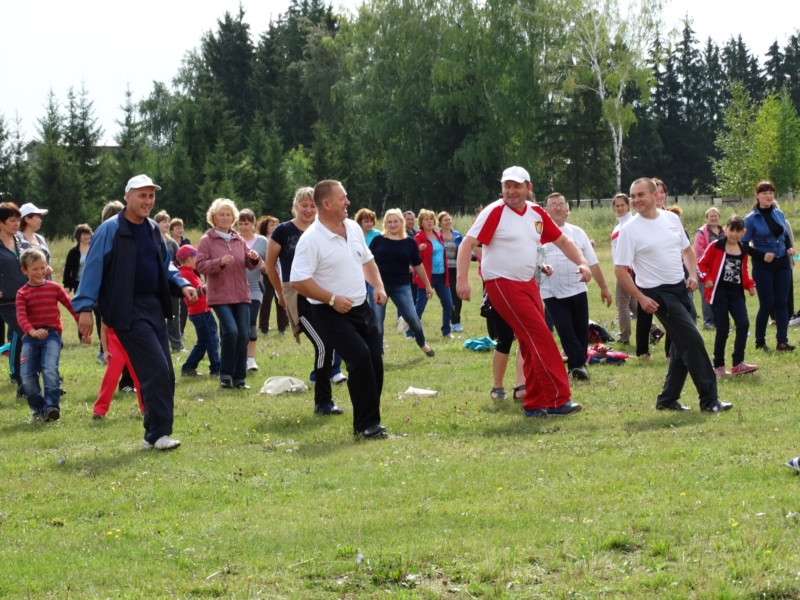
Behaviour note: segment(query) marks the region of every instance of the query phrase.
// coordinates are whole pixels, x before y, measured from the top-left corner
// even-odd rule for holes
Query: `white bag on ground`
[[[285,393],[302,393],[309,389],[302,380],[289,376],[273,376],[266,380],[259,393],[263,394],[274,395]]]
[[[406,391],[398,393],[398,397],[434,397],[438,396],[438,392],[434,390],[426,389],[421,388],[409,387]]]

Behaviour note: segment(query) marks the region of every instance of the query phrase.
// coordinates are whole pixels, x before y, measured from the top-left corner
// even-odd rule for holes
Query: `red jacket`
[[[196,270],[200,273],[206,275],[207,302],[209,306],[251,302],[250,289],[246,269],[257,269],[261,263],[260,257],[255,263],[247,257],[249,250],[244,240],[233,230],[230,244],[212,229],[209,229],[201,239],[197,247]],[[220,258],[231,254],[234,258],[234,263],[220,268]]]
[[[421,260],[429,281],[432,282],[432,262],[433,250],[431,241],[427,237],[426,233],[422,230],[413,237],[419,246],[424,243],[427,247],[423,250],[420,250],[420,254]],[[445,253],[444,259],[445,263],[444,273],[445,281],[445,286],[449,286],[449,271],[447,267],[447,258]],[[425,289],[425,284],[414,271],[414,281],[420,289]],[[434,234],[444,248],[444,240],[440,232],[434,230]]]
[[[206,300],[206,295],[207,291],[204,285],[193,269],[186,266],[180,266],[179,271],[181,276],[188,281],[190,285],[196,289],[198,296],[197,301],[193,304],[186,298],[183,299],[187,306],[189,316],[194,316],[202,314],[209,311]]]
[[[699,281],[704,284],[707,281],[713,281],[714,285],[710,288],[703,287],[707,304],[712,304],[717,287],[724,265],[724,259],[726,254],[725,247],[727,239],[724,237],[707,247],[706,251],[698,263]],[[755,288],[755,283],[750,277],[748,271],[748,247],[741,242],[738,243],[742,254],[742,279],[743,289],[748,290]]]

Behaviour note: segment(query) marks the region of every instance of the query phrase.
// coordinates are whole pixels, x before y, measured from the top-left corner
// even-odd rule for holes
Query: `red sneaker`
[[[737,365],[733,366],[731,370],[731,375],[737,375],[755,372],[759,368],[754,365],[750,365],[742,362]]]

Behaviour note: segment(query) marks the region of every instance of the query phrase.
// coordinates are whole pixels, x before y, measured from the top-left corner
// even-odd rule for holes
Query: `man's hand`
[[[457,296],[461,299],[465,301],[470,301],[471,293],[471,287],[468,282],[457,281]]]
[[[606,287],[601,289],[601,300],[605,302],[607,307],[610,307],[613,301],[612,297],[608,288]]]
[[[592,277],[590,269],[587,264],[579,264],[575,272],[580,275],[580,281],[586,283],[590,281]]]
[[[94,325],[93,320],[93,316],[91,312],[81,312],[79,317],[78,324],[79,332],[84,339],[91,339],[91,337]]]
[[[699,287],[697,279],[693,277],[689,277],[686,282],[686,288],[692,292],[696,291]]]
[[[190,286],[186,286],[181,289],[183,296],[190,302],[188,303],[193,303],[197,302],[198,298],[197,291],[196,289]]]
[[[385,305],[388,299],[384,288],[375,288],[373,296],[374,303],[381,306]]]
[[[352,298],[337,295],[334,300],[333,308],[341,314],[345,314],[351,310],[353,302]],[[385,304],[385,291],[383,294]],[[376,291],[376,298],[377,296],[377,289]]]
[[[103,362],[107,365],[109,364],[109,360],[114,357],[113,356],[110,352],[104,352],[103,355]]]
[[[756,290],[755,288],[751,288],[748,290],[751,297],[755,295],[756,294]]]
[[[650,314],[655,313],[659,307],[659,304],[654,300],[648,297],[644,297],[639,303],[644,311]]]

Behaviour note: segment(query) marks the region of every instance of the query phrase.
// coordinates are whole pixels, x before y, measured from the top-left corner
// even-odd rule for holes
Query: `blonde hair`
[[[715,207],[710,207],[705,213],[705,217],[708,218],[709,214],[713,212],[716,212],[721,218],[721,214],[719,210]]]
[[[213,201],[207,212],[206,217],[207,222],[212,228],[215,227],[214,218],[221,210],[228,209],[232,212],[233,218],[233,222],[238,222],[239,212],[232,200],[225,198],[219,198]]]
[[[404,215],[399,208],[391,208],[393,209],[388,209],[384,215],[382,225],[382,234],[385,238],[388,235],[387,222],[389,216],[396,216],[400,219],[401,225],[403,228],[403,235],[405,235],[404,222]]]
[[[440,227],[442,222],[443,218],[447,216],[452,216],[446,211],[441,211],[437,216],[437,222]]]
[[[161,210],[163,211],[158,212],[153,218],[155,222],[159,224],[165,221],[169,221],[170,219],[169,215],[165,210]]]
[[[308,187],[301,187],[296,190],[293,201],[291,212],[294,217],[298,216],[297,215],[297,209],[302,201],[307,198],[311,199],[314,203],[314,188]],[[315,205],[316,208],[316,202]]]
[[[422,229],[422,225],[423,219],[432,218],[436,224],[436,215],[433,211],[426,209],[421,209],[418,214],[417,218],[420,229]]]
[[[37,248],[28,248],[21,253],[19,260],[21,267],[27,270],[30,264],[40,261],[47,263],[45,254]]]

